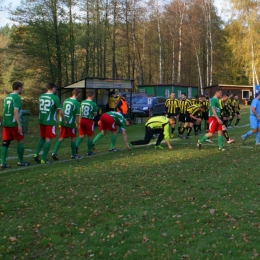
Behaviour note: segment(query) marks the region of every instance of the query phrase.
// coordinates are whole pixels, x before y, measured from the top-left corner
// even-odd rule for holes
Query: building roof
[[[203,89],[217,87],[223,87],[238,88],[246,88],[244,87],[248,88],[252,87],[253,89],[253,86],[251,85],[239,85],[225,84],[220,84],[216,85],[203,87]]]
[[[150,84],[138,85],[138,87],[157,87],[155,86],[160,87],[170,86],[177,87],[188,87],[186,88],[190,87],[194,88],[198,88],[198,86],[181,85],[180,84],[168,83],[167,83],[162,83],[158,84]]]

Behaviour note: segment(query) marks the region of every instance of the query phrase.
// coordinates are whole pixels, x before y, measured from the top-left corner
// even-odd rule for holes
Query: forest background
[[[260,47],[258,39],[260,30],[259,9],[260,1],[252,0],[231,0],[227,1],[226,19],[219,16],[214,1],[208,0],[179,0],[167,1],[152,0],[146,1],[130,0],[22,0],[20,5],[9,9],[9,17],[15,24],[0,27],[0,89],[1,93],[11,90],[11,82],[18,80],[25,83],[25,94],[30,98],[35,98],[42,90],[47,82],[54,82],[61,87],[88,76],[106,78],[133,78],[136,85],[146,84],[169,83],[198,86],[201,92],[203,86],[218,84],[228,84],[253,85],[258,84],[258,77],[260,57]],[[1,11],[8,9],[2,0],[1,5]]]

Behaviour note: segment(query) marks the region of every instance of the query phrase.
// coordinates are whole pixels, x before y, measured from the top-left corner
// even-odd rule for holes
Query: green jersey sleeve
[[[116,125],[121,127],[121,128],[125,130],[126,128],[125,119],[122,115],[122,114],[117,112],[111,111],[106,113],[111,116],[115,121]]]

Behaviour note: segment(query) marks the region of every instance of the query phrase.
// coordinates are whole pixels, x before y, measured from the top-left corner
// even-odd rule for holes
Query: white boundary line
[[[33,165],[13,168],[9,170],[1,169],[3,170],[2,173],[0,168],[0,175],[3,173],[7,173],[20,171],[28,169],[32,169],[40,167],[50,167],[50,165],[42,164],[37,164]],[[100,153],[90,156],[82,156],[82,158],[78,159],[70,159],[60,160],[52,162],[52,164],[56,164],[68,162],[73,162],[77,160],[81,160],[83,159],[90,158],[103,155],[115,153],[116,152],[102,152],[104,153]],[[196,143],[187,143],[181,142],[182,139],[178,138],[173,138],[175,139],[171,139],[171,141],[176,141],[180,140],[179,144],[188,145],[196,145]],[[132,150],[129,151],[133,151],[139,148],[144,147],[150,146],[155,144],[156,143],[151,141],[150,144],[137,146]],[[241,145],[239,146],[235,146],[238,147],[250,149],[257,148],[253,146],[249,146]],[[216,144],[208,143],[207,142],[202,145],[204,146],[217,146]],[[230,130],[241,128],[249,126],[249,124],[245,125],[243,125],[238,127],[229,129]],[[35,154],[30,154],[23,157],[27,158],[28,157],[31,157]],[[130,152],[127,150],[122,150],[118,152]],[[6,159],[14,159],[18,157],[16,157],[9,157]],[[165,141],[162,141],[162,143],[165,143]],[[201,134],[199,135],[204,135],[202,134]]]

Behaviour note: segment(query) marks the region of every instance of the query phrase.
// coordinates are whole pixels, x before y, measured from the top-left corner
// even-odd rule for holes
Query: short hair
[[[186,95],[187,94],[183,92],[183,93],[180,94],[186,96]]]
[[[47,89],[50,90],[51,90],[58,87],[57,86],[55,83],[52,82],[47,84]]]
[[[194,98],[197,99],[200,97],[197,95],[195,95]]]
[[[72,95],[76,95],[76,96],[80,93],[80,89],[76,88],[74,90],[73,88]]]
[[[201,98],[205,97],[205,95],[201,95]]]
[[[95,95],[94,91],[90,90],[92,91],[88,91],[87,93],[87,97],[93,97]]]
[[[222,89],[218,87],[215,89],[215,93],[218,92],[222,91]]]
[[[176,118],[174,116],[170,116],[172,117],[169,117],[169,119],[176,121]]]
[[[130,118],[126,118],[127,123],[128,121],[129,126],[133,125],[133,120]]]
[[[201,109],[202,107],[205,111],[206,110],[209,108],[205,105],[201,105]]]
[[[224,94],[223,93],[222,98],[224,97],[228,97],[228,95]]]
[[[13,82],[12,87],[13,90],[18,90],[18,89],[23,87],[23,83],[21,82]]]

